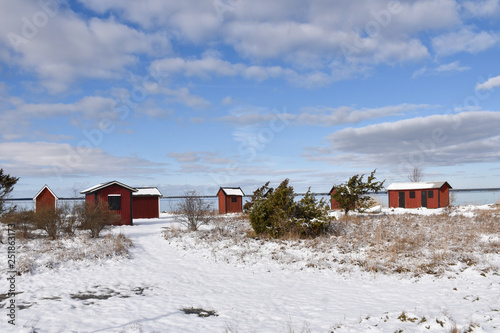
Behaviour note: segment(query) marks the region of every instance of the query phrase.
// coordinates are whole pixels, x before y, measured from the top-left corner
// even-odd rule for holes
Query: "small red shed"
[[[100,201],[108,204],[108,209],[114,211],[121,216],[121,222],[117,225],[133,225],[132,218],[133,220],[133,210],[132,193],[139,191],[135,188],[128,186],[117,181],[111,181],[111,182],[100,184],[80,192],[81,194],[85,194],[86,203],[96,204]]]
[[[394,183],[388,186],[387,188],[389,199],[389,208],[417,208],[421,207],[430,208],[440,208],[449,206],[449,190],[452,188],[447,181],[441,181],[439,182],[423,182],[401,183]]]
[[[332,197],[332,196],[335,192],[335,186],[333,186],[329,193],[330,194],[331,202],[331,208],[332,210],[336,210],[340,209],[338,202],[335,201]]]
[[[37,193],[33,199],[35,208],[35,211],[38,211],[44,208],[45,208],[49,207],[54,209],[54,211],[57,207],[57,204],[58,198],[54,193],[48,186],[49,185],[44,185],[44,187]]]
[[[236,213],[241,213],[243,210],[243,200],[244,194],[240,187],[221,187],[217,193],[219,205],[219,214]]]
[[[133,205],[133,218],[159,218],[160,210],[160,199],[162,195],[158,188],[154,187],[137,187],[137,192],[132,193]]]

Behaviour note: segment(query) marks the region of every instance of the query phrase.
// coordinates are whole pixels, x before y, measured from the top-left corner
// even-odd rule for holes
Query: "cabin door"
[[[427,191],[421,191],[421,199],[422,203],[421,206],[427,208]]]
[[[399,192],[399,207],[401,208],[405,208],[405,192]]]

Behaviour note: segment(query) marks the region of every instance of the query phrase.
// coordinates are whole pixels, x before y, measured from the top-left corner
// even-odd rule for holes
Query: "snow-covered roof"
[[[398,183],[393,183],[389,185],[386,189],[387,190],[411,190],[432,189],[438,189],[442,187],[445,183],[448,183],[445,181],[440,181],[436,182],[420,182]]]
[[[162,195],[158,188],[154,187],[140,187],[142,188],[137,188],[138,191],[133,193],[133,196],[159,196],[161,197]]]
[[[54,196],[56,201],[58,200],[58,198],[55,194],[48,186],[49,185],[44,185],[40,191],[34,196],[33,200],[37,200],[35,199],[42,193],[44,189],[46,189]]]
[[[231,196],[244,196],[244,194],[240,187],[221,187],[221,189],[226,195]]]
[[[124,184],[117,181],[110,181],[112,182],[103,183],[99,184],[87,189],[80,192],[82,194],[86,194],[94,192],[106,187],[113,185],[117,185],[125,188],[128,189],[133,192],[137,192],[137,189]]]

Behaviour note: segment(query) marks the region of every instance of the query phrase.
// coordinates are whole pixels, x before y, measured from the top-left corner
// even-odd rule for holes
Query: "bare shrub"
[[[107,203],[101,202],[95,204],[84,203],[77,206],[75,210],[79,220],[79,224],[82,229],[89,230],[92,238],[97,238],[102,230],[112,225],[117,224],[120,220],[120,216],[116,213],[108,209]]]
[[[63,205],[61,208],[64,210],[65,214],[62,228],[63,232],[69,236],[74,236],[76,231],[80,228],[80,220],[78,214],[79,205],[81,205],[82,204],[74,203],[71,208],[68,204]]]
[[[40,229],[46,232],[49,237],[53,240],[57,239],[60,235],[65,229],[66,217],[68,214],[69,210],[68,206],[62,206],[57,208],[49,207],[43,207],[38,209],[34,214],[34,225],[36,229]]]
[[[1,222],[5,224],[14,225],[16,232],[16,237],[19,239],[27,239],[33,237],[34,225],[34,213],[32,210],[22,209],[10,209],[9,211],[3,214],[0,218]]]
[[[419,166],[415,166],[408,176],[408,180],[411,182],[419,182],[423,180],[424,175],[422,170]]]
[[[186,191],[184,200],[179,203],[176,208],[179,217],[175,220],[185,226],[190,230],[194,231],[198,229],[200,226],[205,225],[210,221],[211,213],[211,208],[210,203],[207,202],[196,193],[198,192],[194,191]]]

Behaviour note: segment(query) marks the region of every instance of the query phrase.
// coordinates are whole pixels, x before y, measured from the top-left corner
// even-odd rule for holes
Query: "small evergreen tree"
[[[353,175],[346,183],[336,186],[332,198],[338,203],[340,208],[343,209],[346,217],[348,216],[349,211],[356,210],[361,212],[367,209],[373,204],[373,200],[368,195],[369,192],[374,192],[376,193],[382,189],[385,181],[380,182],[376,181],[375,175],[376,169],[371,173],[366,182],[363,181],[364,175]]]
[[[295,201],[295,194],[292,186],[289,185],[289,179],[285,179],[276,189],[269,187],[269,182],[255,191],[252,197],[250,213],[249,214],[250,221],[256,234],[267,234],[273,238],[280,238],[287,234],[297,235],[303,237],[308,237],[317,236],[327,230],[329,223],[328,211],[324,200],[317,201],[313,195],[308,191],[304,197],[299,202]]]
[[[311,192],[309,188],[304,197],[298,202],[297,202],[295,207],[296,211],[294,215],[294,221],[301,236],[310,237],[316,237],[326,232],[331,221],[331,219],[328,215],[329,208],[328,207],[328,203],[322,198],[319,202]]]
[[[273,192],[274,189],[269,187],[269,182],[266,183],[266,184],[259,188],[254,191],[252,196],[251,197],[250,201],[246,202],[244,206],[243,205],[243,209],[246,213],[250,213],[251,210],[256,201],[266,197]]]
[[[4,201],[12,191],[14,189],[14,185],[18,182],[19,178],[17,177],[13,177],[7,174],[3,174],[3,169],[0,169],[0,214],[1,214],[5,211],[4,205]]]

